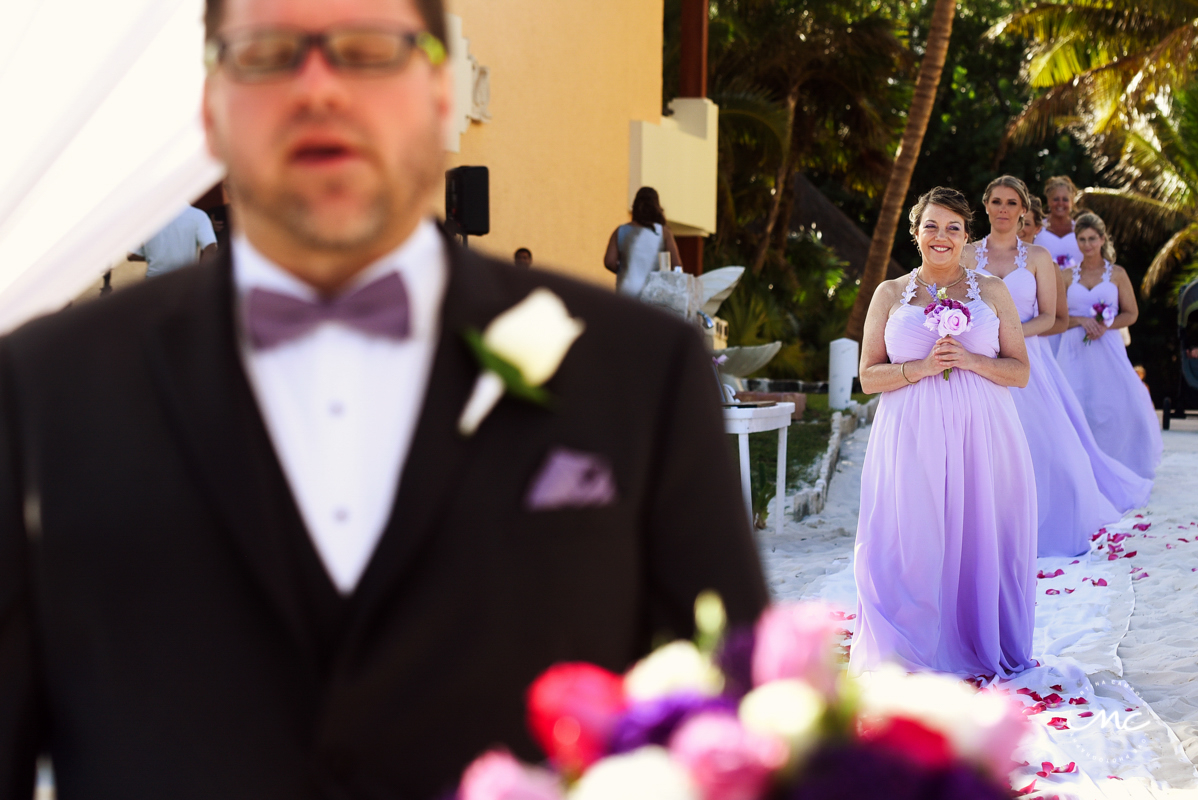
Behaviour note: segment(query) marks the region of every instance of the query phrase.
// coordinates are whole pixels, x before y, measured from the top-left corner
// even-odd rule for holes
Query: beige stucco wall
[[[532,249],[537,266],[552,267],[607,286],[615,283],[601,262],[611,230],[628,219],[630,123],[636,120],[660,123],[663,0],[448,0],[448,12],[460,16],[471,54],[491,71],[490,122],[472,124],[460,141],[461,152],[449,154],[449,166],[482,165],[490,168],[491,234],[471,240],[471,246],[507,258],[521,245]]]

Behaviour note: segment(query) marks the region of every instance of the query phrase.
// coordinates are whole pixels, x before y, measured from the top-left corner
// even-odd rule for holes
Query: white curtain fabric
[[[221,178],[223,168],[206,154],[199,113],[202,81],[202,0],[15,0],[0,4],[0,178],[0,333],[9,331],[32,317],[61,308],[123,256],[170,221],[182,208]]]

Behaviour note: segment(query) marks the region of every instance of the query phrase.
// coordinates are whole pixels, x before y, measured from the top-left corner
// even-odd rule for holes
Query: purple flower
[[[788,800],[876,800],[997,800],[1010,797],[1010,792],[971,768],[961,765],[944,770],[925,770],[894,754],[866,746],[825,747],[812,755],[795,784],[782,791],[779,796]]]
[[[753,688],[752,673],[752,662],[756,639],[755,627],[743,626],[731,629],[727,632],[715,655],[715,664],[725,676],[724,695],[739,700]]]
[[[645,702],[635,703],[626,710],[616,723],[609,748],[611,754],[629,752],[647,745],[665,746],[676,729],[691,716],[706,711],[722,711],[735,713],[736,701],[726,697],[712,697],[691,693],[670,695]]]

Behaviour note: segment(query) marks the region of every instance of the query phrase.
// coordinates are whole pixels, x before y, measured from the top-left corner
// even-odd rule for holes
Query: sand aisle
[[[1191,759],[1198,757],[1198,615],[1192,610],[1198,591],[1198,433],[1166,431],[1164,459],[1149,506],[1096,533],[1088,558],[1039,560],[1037,619],[1033,653],[1042,665],[997,688],[1022,699],[1037,734],[1017,756],[1028,764],[1012,774],[1012,785],[1035,797],[1198,797],[1198,776]],[[869,432],[868,426],[847,438],[824,512],[799,522],[788,520],[781,536],[765,530],[758,539],[775,599],[821,598],[855,612],[852,556],[860,488],[860,471]]]

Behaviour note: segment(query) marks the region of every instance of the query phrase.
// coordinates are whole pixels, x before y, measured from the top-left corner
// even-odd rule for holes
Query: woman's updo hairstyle
[[[1031,197],[1027,186],[1022,180],[1010,175],[1002,175],[989,183],[985,190],[983,197],[983,203],[988,204],[994,190],[1000,186],[1014,190],[1017,194],[1024,208],[1025,212],[1031,210]]]
[[[910,227],[910,233],[918,244],[918,231],[924,213],[929,205],[937,205],[963,217],[967,242],[972,238],[971,225],[973,218],[973,213],[968,200],[962,193],[954,189],[946,187],[935,187],[920,197],[909,213]]]
[[[1043,203],[1039,197],[1032,197],[1029,212],[1032,218],[1032,222],[1037,228],[1042,226],[1044,218]]]
[[[1105,260],[1114,263],[1116,259],[1116,252],[1112,240],[1108,234],[1104,221],[1096,214],[1092,212],[1084,212],[1074,220],[1074,231],[1075,235],[1086,229],[1092,229],[1105,239],[1101,253]]]
[[[1054,191],[1063,188],[1068,190],[1071,202],[1076,202],[1076,199],[1079,194],[1079,190],[1070,178],[1064,175],[1050,177],[1046,182],[1044,186],[1044,193],[1046,198],[1050,197]]]

